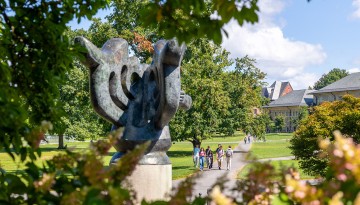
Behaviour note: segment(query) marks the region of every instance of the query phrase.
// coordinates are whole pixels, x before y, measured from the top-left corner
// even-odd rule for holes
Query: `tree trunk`
[[[193,144],[193,148],[197,147],[195,146],[198,145],[199,145],[199,149],[201,146],[201,141],[196,138],[193,138],[191,142]]]
[[[58,141],[58,149],[65,149],[64,144],[64,135],[63,134],[59,134],[58,137],[59,138]]]

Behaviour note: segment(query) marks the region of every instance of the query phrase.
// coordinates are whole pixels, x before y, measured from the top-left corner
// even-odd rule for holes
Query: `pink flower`
[[[354,165],[350,163],[346,163],[345,166],[345,168],[349,170],[353,170],[354,169]]]
[[[335,149],[333,152],[334,156],[341,157],[343,157],[343,152],[341,150]]]
[[[342,173],[343,174],[339,174],[337,177],[338,180],[342,181],[346,181],[347,177],[346,175]]]

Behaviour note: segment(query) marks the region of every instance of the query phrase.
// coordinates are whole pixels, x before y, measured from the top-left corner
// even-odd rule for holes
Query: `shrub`
[[[329,158],[319,158],[317,153],[321,152],[320,148],[317,143],[318,138],[324,139],[329,137],[330,141],[334,140],[332,133],[333,130],[338,130],[346,136],[354,139],[354,142],[359,143],[360,139],[360,99],[349,95],[344,95],[343,101],[327,102],[315,107],[310,116],[302,121],[290,142],[291,146],[292,154],[296,156],[300,161],[300,167],[307,173],[313,175],[320,175],[325,176]]]

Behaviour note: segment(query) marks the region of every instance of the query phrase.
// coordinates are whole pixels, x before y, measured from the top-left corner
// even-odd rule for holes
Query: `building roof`
[[[262,96],[263,96],[270,99],[271,101],[276,100],[281,96],[285,89],[288,84],[291,86],[289,82],[285,82],[275,81],[271,86],[267,87],[263,87],[262,90]]]
[[[281,96],[288,84],[291,88],[292,87],[289,82],[283,82],[282,81],[281,86],[280,94]]]
[[[331,84],[319,90],[313,92],[310,94],[322,93],[326,93],[340,91],[359,90],[360,90],[360,72],[356,72],[358,73],[353,73]]]
[[[267,106],[263,106],[264,108],[277,107],[297,106],[310,106],[313,102],[313,96],[308,94],[313,91],[304,89],[302,90],[294,90],[291,92],[283,96],[272,102],[268,105]]]

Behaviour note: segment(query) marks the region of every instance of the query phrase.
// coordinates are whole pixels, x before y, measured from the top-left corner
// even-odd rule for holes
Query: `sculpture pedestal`
[[[166,165],[137,165],[132,175],[127,178],[127,180],[132,188],[136,193],[136,200],[140,203],[142,199],[145,199],[146,201],[163,200],[169,199],[169,194],[171,193],[172,185],[172,164]]]

